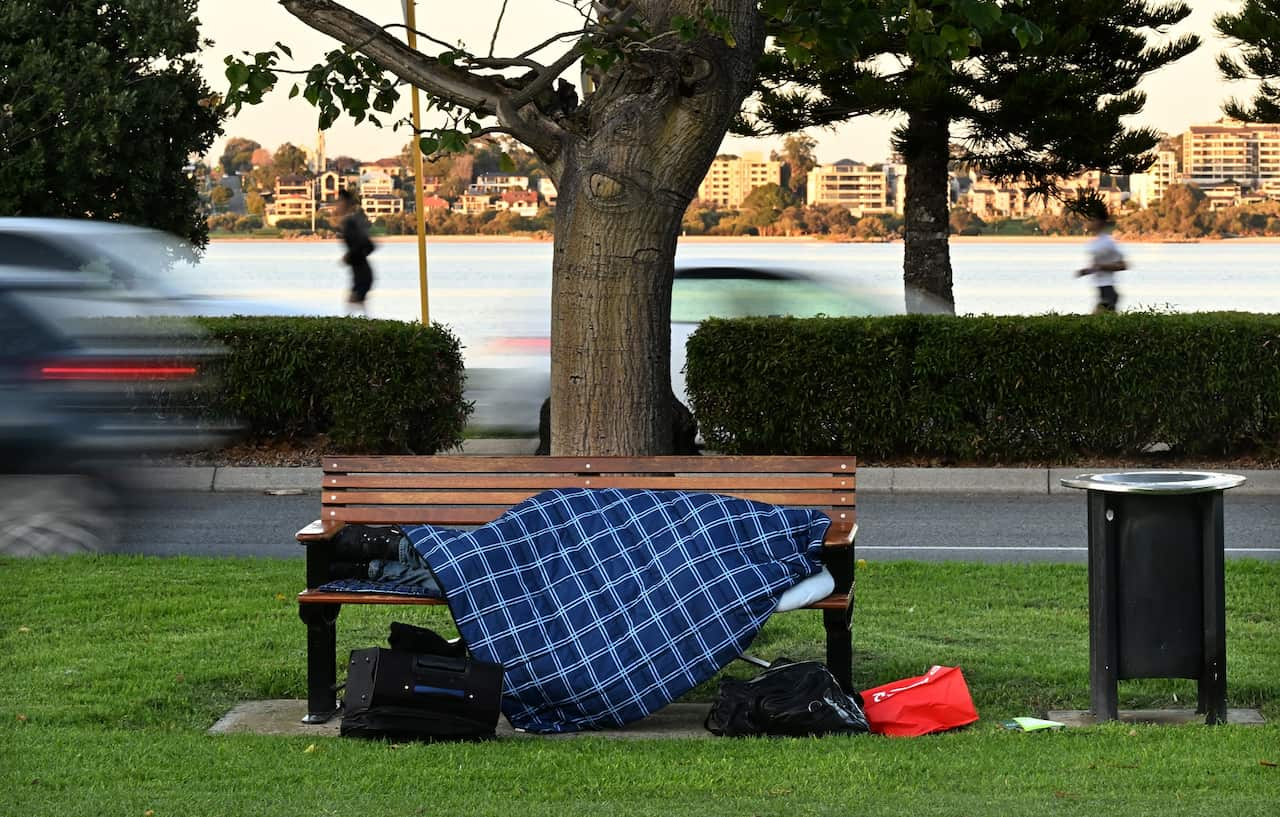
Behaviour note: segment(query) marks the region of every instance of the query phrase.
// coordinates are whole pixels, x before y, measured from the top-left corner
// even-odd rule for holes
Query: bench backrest
[[[856,523],[855,458],[766,456],[626,457],[386,456],[382,457],[324,457],[323,462],[322,523],[476,525],[492,521],[513,505],[547,489],[568,487],[674,489],[718,493],[785,506],[819,508],[833,520],[826,539],[830,543],[842,542]]]

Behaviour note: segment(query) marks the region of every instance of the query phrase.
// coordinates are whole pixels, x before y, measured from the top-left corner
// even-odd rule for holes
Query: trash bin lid
[[[1246,478],[1238,475],[1208,472],[1180,471],[1133,471],[1129,472],[1097,474],[1082,474],[1076,477],[1061,479],[1061,485],[1073,488],[1121,493],[1168,494],[1189,494],[1223,490],[1235,487],[1245,482]]]

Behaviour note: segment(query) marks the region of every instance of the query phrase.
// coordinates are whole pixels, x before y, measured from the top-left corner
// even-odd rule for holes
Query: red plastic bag
[[[894,736],[916,736],[949,730],[970,724],[978,720],[978,714],[961,671],[959,667],[933,666],[926,675],[900,680],[861,692],[864,702],[864,710],[873,733]]]

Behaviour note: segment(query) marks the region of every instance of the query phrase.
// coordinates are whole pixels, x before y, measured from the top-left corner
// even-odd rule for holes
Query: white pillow
[[[824,565],[819,572],[803,580],[783,593],[776,607],[776,612],[783,612],[798,609],[829,596],[833,592],[835,585],[834,577]]]

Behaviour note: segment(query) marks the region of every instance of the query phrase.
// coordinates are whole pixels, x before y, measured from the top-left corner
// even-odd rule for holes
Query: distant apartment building
[[[1095,196],[1106,205],[1109,213],[1116,214],[1130,197],[1117,183],[1115,177],[1107,176],[1097,170],[1088,170],[1074,177],[1058,180],[1058,186],[1061,192],[1068,200],[1080,193],[1088,192]]]
[[[283,219],[311,219],[316,209],[315,193],[312,181],[296,175],[278,177],[274,186],[272,201],[266,207],[264,219],[267,226],[275,226]]]
[[[404,167],[398,157],[380,159],[373,163],[361,164],[358,170],[362,176],[368,174],[383,174],[395,178],[403,177],[407,175]]]
[[[975,171],[967,193],[968,209],[983,220],[1021,219],[1036,218],[1044,214],[1059,215],[1064,212],[1065,206],[1062,199],[1037,193],[1029,185],[993,180]],[[1090,191],[1102,201],[1112,213],[1118,212],[1128,197],[1112,180],[1105,180],[1100,171],[1086,171],[1078,176],[1056,181],[1061,197],[1069,200],[1080,192]]]
[[[359,191],[361,183],[361,174],[352,172],[354,173],[345,173],[340,176],[341,186],[354,192]]]
[[[1235,182],[1247,188],[1261,188],[1269,182],[1280,181],[1280,124],[1250,124],[1224,119],[1212,124],[1191,126],[1182,138],[1182,173],[1185,180],[1203,188],[1223,182]]]
[[[1141,208],[1147,208],[1162,199],[1165,192],[1170,186],[1179,182],[1180,176],[1180,151],[1176,146],[1166,142],[1157,151],[1155,161],[1150,168],[1141,173],[1137,173],[1129,175],[1130,200]]]
[[[972,183],[967,193],[969,210],[983,220],[1024,219],[1037,217],[1046,213],[1060,213],[1063,208],[1061,202],[1032,194],[1026,187],[980,178]]]
[[[335,171],[327,171],[316,177],[317,195],[319,200],[324,203],[332,202],[337,200],[339,191],[343,188],[343,176]]]
[[[508,190],[500,195],[494,206],[500,210],[509,210],[525,217],[533,217],[537,215],[538,209],[539,194],[534,191]]]
[[[715,159],[699,187],[697,195],[698,199],[729,209],[739,208],[752,191],[764,185],[781,183],[781,162],[764,159],[761,153],[745,153],[741,156],[723,155]]]
[[[480,193],[468,192],[461,195],[454,203],[451,209],[455,212],[466,215],[472,215],[482,213],[490,209],[494,195],[487,193]]]
[[[1249,197],[1247,188],[1234,181],[1224,181],[1216,183],[1204,185],[1200,187],[1208,202],[1211,210],[1217,210],[1243,203],[1245,199],[1250,198],[1258,199],[1260,197]]]
[[[555,207],[557,199],[557,190],[555,184],[551,179],[542,176],[538,181],[538,191],[548,206]]]
[[[381,216],[398,214],[404,212],[404,199],[398,195],[390,194],[362,194],[360,202],[361,208],[367,217],[374,218]]]
[[[484,173],[476,177],[468,192],[479,194],[483,193],[498,194],[510,190],[527,190],[529,186],[529,176],[523,175],[492,173]]]
[[[900,214],[905,211],[907,169],[905,164],[899,163],[893,163],[885,166],[889,188],[889,201],[893,212]],[[949,192],[950,200],[954,202],[958,195],[958,180],[953,176],[949,176]]]
[[[891,213],[894,209],[894,198],[891,194],[889,173],[882,165],[874,168],[862,163],[845,159],[830,165],[818,165],[809,171],[806,181],[806,202],[810,205],[839,205],[847,208],[854,217],[861,217],[865,215]]]
[[[423,203],[423,208],[424,212],[434,210],[448,210],[451,204],[445,199],[434,195],[424,196]]]
[[[388,174],[380,172],[361,173],[359,185],[359,191],[362,197],[391,195],[395,193],[394,181]]]

